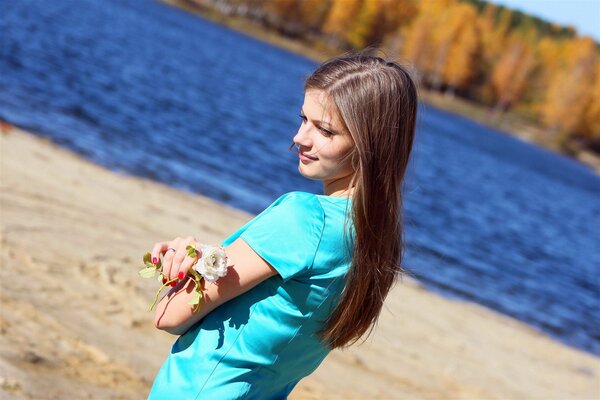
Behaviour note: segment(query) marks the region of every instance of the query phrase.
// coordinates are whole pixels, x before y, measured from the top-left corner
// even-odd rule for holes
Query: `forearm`
[[[223,266],[226,266],[227,257],[220,246],[210,246],[199,243],[188,244],[191,237],[181,242],[166,245],[181,249],[180,251],[166,254],[163,260],[163,272],[167,279],[177,283],[159,302],[155,308],[154,323],[157,328],[175,334],[182,334],[193,325],[200,320],[214,308],[210,303],[211,296],[206,292],[206,280],[198,273],[206,273],[211,280],[214,274],[222,275]],[[155,251],[160,251],[165,248],[165,243],[161,242],[155,245]],[[203,269],[197,270],[191,270],[198,261]],[[181,250],[185,249],[187,254],[183,257]],[[191,247],[197,251],[192,254]],[[177,258],[173,255],[177,252]],[[207,257],[206,262],[203,257]]]
[[[166,294],[160,301],[155,308],[154,321],[156,328],[178,335],[185,333],[189,328],[204,317],[209,310],[202,303],[199,311],[195,313],[193,311],[194,306],[188,304],[192,297],[196,287],[196,283],[187,276],[185,279],[181,281]],[[206,285],[202,282],[202,286]]]
[[[157,328],[179,336],[184,333],[192,326],[203,318],[220,305],[235,296],[237,290],[239,285],[239,278],[236,272],[231,267],[231,273],[224,277],[220,278],[218,282],[213,283],[202,280],[201,283],[202,297],[199,311],[193,312],[194,306],[189,304],[197,285],[192,278],[186,277],[170,290],[168,294],[162,298],[156,307],[154,318],[154,323]]]
[[[276,275],[277,271],[258,255],[254,251],[251,247],[239,238],[226,247],[229,263],[226,274],[214,282],[207,282],[205,278],[201,280],[202,297],[199,310],[193,313],[193,306],[188,304],[194,295],[196,287],[193,279],[186,277],[163,298],[156,307],[154,323],[157,328],[178,335],[185,333],[189,328],[221,305],[235,297],[241,295],[263,281]]]

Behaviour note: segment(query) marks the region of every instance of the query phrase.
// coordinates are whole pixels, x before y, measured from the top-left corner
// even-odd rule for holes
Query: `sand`
[[[147,309],[156,288],[155,282],[138,278],[142,255],[157,241],[191,235],[206,243],[217,243],[251,218],[251,214],[225,206],[205,197],[179,191],[151,181],[116,173],[91,163],[49,141],[6,125],[0,135],[1,222],[0,313],[0,399],[143,399],[176,337],[155,329]],[[315,373],[301,381],[289,398],[294,399],[595,399],[600,397],[600,358],[563,345],[517,321],[471,303],[450,300],[422,289],[416,282],[407,279],[391,291],[375,332],[365,343],[343,351],[333,351]]]

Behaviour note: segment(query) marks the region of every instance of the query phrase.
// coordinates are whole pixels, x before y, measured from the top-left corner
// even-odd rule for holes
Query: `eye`
[[[328,137],[333,135],[334,134],[330,131],[321,127],[319,127],[319,130],[327,136],[328,136]]]
[[[299,113],[300,118],[302,119],[303,123],[306,122],[307,119],[305,115],[301,113],[300,115]]]

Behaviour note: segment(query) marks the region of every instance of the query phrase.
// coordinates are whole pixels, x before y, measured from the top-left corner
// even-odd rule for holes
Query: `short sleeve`
[[[279,203],[269,208],[267,212],[261,213],[244,231],[240,236],[258,255],[269,263],[279,274],[284,282],[311,269],[321,238],[324,226],[324,211],[315,195],[305,192],[292,192]]]

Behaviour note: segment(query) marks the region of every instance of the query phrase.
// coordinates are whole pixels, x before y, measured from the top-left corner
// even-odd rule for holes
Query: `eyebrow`
[[[317,120],[313,120],[313,122],[314,122],[321,125],[328,125],[329,129],[330,130],[334,133],[338,133],[338,131],[331,123],[323,121]],[[306,116],[306,114],[302,108],[301,109],[301,113]]]

